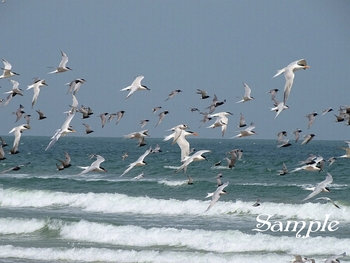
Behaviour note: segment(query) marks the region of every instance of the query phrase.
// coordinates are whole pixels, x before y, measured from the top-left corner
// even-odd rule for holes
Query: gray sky
[[[192,106],[204,111],[215,93],[220,100],[226,99],[226,103],[214,112],[230,111],[228,128],[224,138],[231,138],[237,134],[240,111],[244,114],[247,124],[254,121],[258,135],[250,138],[263,139],[273,139],[280,130],[285,130],[289,133],[288,138],[293,139],[291,132],[297,128],[303,129],[303,134],[316,133],[315,139],[349,139],[349,127],[342,123],[335,123],[333,112],[321,116],[322,110],[331,106],[337,115],[339,106],[350,104],[349,77],[350,1],[140,1],[24,1],[8,0],[0,5],[1,31],[2,37],[0,55],[11,63],[14,71],[21,75],[12,78],[19,82],[24,94],[13,98],[5,108],[0,108],[1,123],[0,135],[6,135],[15,126],[24,123],[24,118],[15,123],[16,116],[11,114],[22,104],[26,113],[32,115],[31,131],[25,131],[25,135],[39,135],[52,136],[66,118],[63,113],[71,102],[71,96],[66,94],[68,87],[63,84],[78,78],[87,79],[76,96],[80,105],[90,106],[95,114],[88,119],[83,120],[78,112],[71,123],[77,131],[77,136],[109,136],[118,137],[140,130],[140,119],[150,119],[144,129],[149,129],[150,137],[162,137],[170,133],[165,130],[181,123],[187,123],[191,130],[198,132],[201,138],[221,138],[221,129],[206,129],[213,121],[199,128],[202,115],[190,112]],[[268,91],[276,87],[280,90],[276,98],[282,102],[285,80],[283,75],[272,79],[277,70],[286,66],[291,62],[303,58],[307,60],[310,69],[297,71],[288,103],[290,109],[282,112],[275,120],[275,113],[269,111],[272,104]],[[31,110],[32,90],[25,90],[35,77],[44,78],[49,86],[42,88],[36,105]],[[129,85],[137,75],[145,75],[143,83],[152,91],[138,91],[125,101],[128,92],[119,90]],[[125,109],[124,117],[117,126],[114,121],[101,128],[100,119],[96,116],[103,112],[113,113]],[[60,49],[69,56],[68,65],[73,71],[48,76],[49,66],[57,67],[61,59]],[[243,81],[251,87],[254,100],[243,104],[235,104],[244,94]],[[150,110],[157,105],[170,112],[159,126],[155,128],[158,117]],[[0,98],[7,98],[2,93],[11,89],[13,85],[6,79],[0,79]],[[314,111],[319,113],[312,127],[308,130],[305,115]],[[196,88],[206,90],[211,98],[200,101]],[[89,135],[84,134],[83,122],[90,124],[95,132]],[[48,119],[38,122],[36,109],[44,111]],[[180,88],[183,92],[165,102],[169,93]]]

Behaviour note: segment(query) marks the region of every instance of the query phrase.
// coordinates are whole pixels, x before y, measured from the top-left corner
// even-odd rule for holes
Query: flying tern
[[[238,137],[238,138],[250,136],[256,134],[256,132],[252,130],[255,129],[255,126],[253,122],[244,130],[240,131],[241,132],[237,135],[231,138],[235,138]]]
[[[10,130],[9,133],[14,133],[15,138],[14,141],[12,150],[10,152],[11,154],[15,154],[18,153],[18,148],[22,132],[25,130],[30,129],[30,126],[27,124],[23,124],[18,126]]]
[[[251,94],[251,90],[249,86],[245,83],[243,81],[244,89],[245,87],[245,92],[242,100],[241,100],[235,103],[242,103],[255,99],[249,94]]]
[[[101,156],[96,154],[95,154],[90,158],[94,157],[98,158],[88,167],[84,167],[86,168],[80,173],[77,175],[82,175],[92,171],[97,172],[107,172],[105,168],[101,167],[100,164],[106,160]]]
[[[80,79],[76,79],[72,81],[71,82],[66,84],[66,85],[70,87],[69,88],[67,92],[68,93],[66,94],[71,93],[74,95],[78,92],[82,84],[86,82],[86,80],[82,78]]]
[[[305,116],[307,119],[308,117],[308,129],[311,127],[315,119],[315,116],[319,115],[315,112],[314,112],[312,113],[311,113]]]
[[[0,68],[3,70],[3,74],[0,77],[0,79],[5,78],[9,78],[16,75],[20,75],[19,74],[12,71],[12,66],[8,61],[3,58],[2,60],[4,64],[4,68]]]
[[[129,166],[123,173],[120,177],[121,177],[131,170],[133,168],[136,166],[143,166],[148,164],[144,161],[144,159],[151,151],[151,146],[149,149],[145,151],[145,153],[140,156],[135,162],[129,164]]]
[[[206,99],[210,97],[211,96],[208,96],[206,91],[198,89],[197,90],[196,94],[200,94],[202,96],[199,98],[203,99]]]
[[[71,70],[72,70],[72,69],[66,66],[66,65],[68,61],[68,57],[61,49],[61,53],[62,57],[61,61],[59,65],[56,69],[56,70],[53,71],[48,73],[48,74],[52,74],[61,73]]]
[[[173,91],[168,95],[168,98],[164,101],[166,101],[173,97],[179,93],[183,91],[178,89]]]
[[[129,92],[125,100],[129,98],[132,94],[138,90],[150,90],[147,86],[143,85],[141,85],[141,81],[143,80],[144,76],[139,76],[135,78],[135,79],[130,86],[127,87],[120,90],[120,91],[124,91],[128,90]]]
[[[330,192],[329,188],[327,186],[334,181],[331,174],[327,172],[327,175],[325,180],[321,182],[315,187],[314,188],[310,188],[307,190],[311,190],[314,191],[301,201],[305,201],[313,197],[322,192]]]
[[[227,115],[233,115],[232,113],[228,112],[219,112],[221,113],[212,114],[210,115],[211,119],[212,117],[216,117],[216,121],[211,125],[206,128],[212,128],[221,127],[222,131],[222,137],[223,137],[227,129],[228,121]]]
[[[283,73],[285,73],[284,74],[286,81],[284,89],[284,97],[283,102],[286,103],[292,88],[294,77],[295,76],[294,72],[298,70],[303,69],[309,68],[309,67],[304,59],[300,59],[291,63],[286,67],[282,69],[277,71],[277,73],[272,77],[274,78],[278,76]]]
[[[218,187],[216,191],[214,192],[212,196],[212,200],[210,204],[206,210],[205,212],[207,212],[210,208],[214,206],[215,204],[219,199],[222,194],[226,194],[226,191],[225,193],[224,188],[228,186],[229,182],[225,182],[225,183]]]
[[[43,78],[42,80],[38,79],[37,79],[33,84],[28,86],[27,90],[32,89],[33,89],[34,93],[32,101],[32,109],[37,100],[40,92],[40,88],[44,86],[48,86]]]
[[[346,252],[343,253],[339,255],[329,257],[324,263],[340,263],[339,259],[338,258],[346,256]]]
[[[308,144],[315,136],[315,134],[307,134],[309,135],[305,135],[304,138],[303,143],[302,141],[301,145],[306,144]]]
[[[194,161],[198,161],[207,160],[205,156],[203,154],[208,152],[212,152],[209,150],[201,150],[196,152],[190,156],[188,156],[183,159],[183,163],[174,173],[174,174],[182,170],[184,170],[185,173],[187,170],[188,165]]]
[[[50,143],[48,145],[45,150],[46,151],[56,143],[60,137],[64,136],[67,134],[75,132],[75,131],[70,125],[70,123],[73,118],[75,114],[75,112],[73,111],[69,111],[68,113],[67,111],[67,116],[65,121],[60,129],[58,129],[51,139]]]

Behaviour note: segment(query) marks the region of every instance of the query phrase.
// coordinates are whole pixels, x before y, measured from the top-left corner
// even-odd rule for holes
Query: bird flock
[[[72,102],[65,112],[66,118],[61,127],[58,127],[44,151],[51,150],[60,138],[76,132],[71,123],[77,113],[81,113],[82,124],[85,128],[85,136],[95,131],[86,121],[94,112],[90,107],[81,105],[80,108],[77,96],[80,89],[86,81],[84,78],[77,78],[65,84],[69,87],[66,94],[71,96]],[[204,154],[209,154],[213,151],[209,149],[196,150],[191,148],[187,136],[198,136],[198,133],[189,130],[189,125],[181,124],[169,129],[172,133],[164,136],[164,141],[172,140],[172,145],[177,144],[180,149],[180,166],[176,168],[174,174],[182,171],[186,173],[189,165],[193,162],[207,160]],[[197,89],[192,92],[199,95],[199,99],[209,101],[204,111],[194,108],[189,109],[192,113],[197,112],[202,116],[200,128],[208,122],[214,121],[205,128],[212,129],[221,128],[221,137],[225,136],[229,123],[229,118],[233,113],[226,111],[216,112],[218,107],[227,103],[226,99],[220,101],[216,95],[201,89]],[[282,114],[283,110],[289,109],[287,102],[291,92],[296,71],[311,68],[307,64],[305,59],[300,59],[277,71],[273,78],[277,77],[283,73],[286,80],[283,93],[283,101],[279,102],[276,99],[279,89],[272,89],[268,92],[273,102],[271,110],[276,112],[275,118]],[[9,154],[18,154],[21,136],[24,131],[31,129],[30,122],[30,114],[25,115],[25,107],[20,104],[18,110],[12,114],[16,115],[16,123],[23,118],[27,122],[13,128],[8,132],[14,134],[14,142]],[[6,60],[2,58],[4,65],[0,79],[11,78],[12,89],[3,94],[8,94],[6,100],[1,100],[1,107],[7,107],[16,95],[24,96],[23,91],[19,86],[18,82],[12,79],[20,74],[12,72],[12,65]],[[320,156],[313,156],[301,166],[288,173],[285,163],[278,175],[282,176],[302,170],[311,171],[323,171],[325,160]],[[122,92],[129,91],[125,98],[125,104],[135,93],[151,91],[148,87],[141,83],[145,77],[141,75],[135,78],[130,85],[119,90]],[[147,165],[146,159],[150,154],[162,152],[158,144],[153,150],[151,146],[138,158],[129,164],[125,170],[120,176],[122,177],[135,167]],[[241,138],[256,135],[254,121],[247,126],[244,116],[241,112],[237,128],[241,128],[233,138]],[[89,158],[97,158],[89,167],[79,167],[84,170],[77,175],[83,175],[90,172],[107,172],[101,165],[106,159],[94,152]],[[40,91],[48,85],[44,79],[36,78],[32,84],[28,85],[27,90],[33,90],[34,94],[31,103],[32,110],[39,98]],[[103,112],[97,116],[101,119],[102,128],[116,117],[115,125],[119,123],[125,114],[124,109],[114,113]],[[125,135],[123,139],[136,139],[138,148],[147,145],[148,128]],[[328,172],[326,179],[313,188],[313,192],[302,201],[308,200],[321,192],[330,192],[328,185],[333,182],[333,177]],[[235,149],[227,153],[229,157],[225,156],[227,166],[230,170],[235,167],[236,160],[242,157],[243,149]],[[206,212],[218,201],[220,196],[227,193],[224,189],[228,186],[229,182],[217,184],[216,191],[209,195],[212,200]],[[61,50],[61,61],[56,69],[47,74],[60,74],[73,70],[67,66],[68,60],[67,54]],[[171,112],[163,109],[162,105],[149,109],[154,116],[158,112],[158,120],[154,128],[158,127]],[[248,103],[253,103],[254,99],[251,95],[252,91],[248,84],[243,82],[244,92],[242,99],[236,102],[237,104]],[[284,139],[288,134],[285,130],[277,133],[277,149],[292,146],[288,139]],[[350,107],[340,107],[340,115],[336,115],[336,122],[349,121]],[[62,170],[70,167],[70,156],[66,150],[64,160],[56,159],[60,162],[56,164],[57,170]],[[170,92],[164,102],[165,104],[169,100],[181,95],[185,91],[177,89]],[[307,129],[311,128],[317,116],[317,112],[313,112],[306,115],[308,123]],[[316,135],[311,133],[305,135],[301,145],[308,144]],[[0,148],[0,160],[6,160],[4,148],[7,144],[2,141]],[[43,111],[36,109],[39,121],[45,121],[46,117]],[[295,137],[295,144],[299,141],[301,131],[298,127],[293,133]],[[350,145],[347,141],[346,154],[338,158],[350,158]],[[150,123],[150,119],[144,119],[140,121],[141,130]],[[333,108],[326,108],[321,115],[331,112]],[[337,158],[332,156],[329,160],[330,166]],[[129,156],[127,152],[122,156],[123,160]],[[193,179],[189,176],[189,184],[193,184]],[[137,179],[145,178],[142,173]],[[324,199],[335,204],[330,198]]]

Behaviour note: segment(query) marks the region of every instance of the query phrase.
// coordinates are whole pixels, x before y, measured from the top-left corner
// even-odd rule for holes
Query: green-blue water
[[[314,258],[319,262],[329,256],[348,252],[350,241],[349,159],[339,158],[330,167],[327,161],[322,172],[299,171],[279,177],[278,173],[284,162],[290,171],[299,166],[299,162],[304,160],[312,153],[327,158],[344,155],[344,141],[313,141],[306,145],[294,144],[287,148],[277,148],[274,140],[208,139],[188,139],[196,150],[208,149],[212,152],[205,154],[208,160],[189,164],[186,174],[173,172],[181,165],[179,147],[161,139],[149,138],[146,146],[138,148],[135,141],[118,138],[62,137],[48,152],[44,150],[51,138],[23,136],[19,149],[20,153],[15,155],[6,154],[7,159],[0,161],[0,172],[14,165],[31,162],[19,170],[0,174],[0,262],[232,262],[287,262],[294,259],[294,253]],[[296,231],[265,231],[261,233],[251,230],[257,228],[257,215],[271,214],[271,223],[278,221],[285,227],[286,221],[323,221],[328,213],[330,221],[339,221],[338,230],[315,231],[307,238],[296,238]],[[221,171],[223,175],[222,182],[229,181],[226,192],[209,211],[205,212],[211,201],[204,196],[216,190],[216,176]],[[327,171],[332,174],[334,181],[330,185],[331,193],[322,193],[304,202],[300,201],[311,193],[305,188],[314,186],[325,179]],[[99,154],[106,159],[101,165],[106,169],[106,173],[93,172],[80,176],[81,169],[77,166],[89,166],[94,160],[89,158],[89,154]],[[163,152],[150,154],[145,159],[147,166],[134,168],[122,177],[120,176],[130,163],[136,161],[150,146],[154,147],[158,142]],[[227,152],[236,148],[243,149],[243,156],[232,170],[227,167],[225,158]],[[61,171],[56,170],[56,159],[64,159],[64,150],[70,154],[72,166]],[[316,198],[322,196],[330,197],[340,208]],[[3,137],[9,145],[3,149],[8,153],[13,137]],[[195,184],[187,185],[187,174],[193,178]],[[132,179],[143,171],[145,178],[141,180]],[[122,162],[121,156],[128,151],[130,156]],[[256,207],[252,206],[259,197],[262,205]],[[220,166],[212,167],[217,161],[222,161]],[[349,262],[349,258],[344,258],[341,262]],[[306,235],[306,229],[300,233]]]

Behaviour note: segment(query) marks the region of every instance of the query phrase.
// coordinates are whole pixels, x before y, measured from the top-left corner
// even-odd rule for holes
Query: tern
[[[80,173],[77,175],[82,175],[92,171],[97,172],[107,172],[105,168],[101,167],[100,164],[106,160],[101,156],[96,154],[93,154],[90,159],[93,157],[95,157],[98,159],[92,163],[89,167],[85,167],[85,169]]]
[[[142,173],[132,179],[136,180],[140,180],[145,178],[144,175],[143,171]]]
[[[158,145],[157,143],[155,148],[151,150],[151,153],[157,153],[162,152],[161,147],[160,149],[159,143]]]
[[[211,207],[215,205],[215,204],[219,199],[222,194],[226,194],[226,191],[225,193],[224,188],[228,186],[229,184],[229,182],[225,182],[225,183],[218,187],[216,191],[214,192],[212,196],[212,200],[210,204],[206,210],[205,212],[207,212]]]
[[[216,179],[217,183],[217,187],[221,186],[223,183],[222,183],[220,178],[224,177],[222,176],[222,172],[221,172],[214,177]]]
[[[124,153],[122,157],[122,161],[124,161],[126,157],[127,158],[129,155],[127,151],[126,153]]]
[[[193,184],[193,180],[191,176],[187,175],[188,179],[187,185],[188,183],[188,185],[192,185]]]
[[[212,128],[221,127],[222,131],[222,137],[223,137],[227,129],[228,120],[227,116],[229,115],[233,115],[232,113],[228,112],[218,112],[220,113],[212,114],[208,117],[216,117],[216,121],[211,125],[206,128]]]
[[[68,113],[67,111],[67,116],[65,121],[60,129],[58,129],[51,139],[50,143],[48,145],[45,150],[45,151],[49,149],[51,147],[58,141],[60,137],[64,136],[67,134],[71,133],[76,132],[71,126],[70,128],[70,123],[73,118],[75,114],[75,111],[69,111]]]
[[[306,69],[310,67],[310,66],[307,65],[306,60],[302,59],[290,63],[287,67],[277,71],[277,73],[272,77],[274,78],[278,76],[283,73],[285,73],[284,74],[286,81],[284,89],[284,97],[283,102],[286,103],[288,98],[290,94],[293,83],[294,77],[295,76],[294,72],[301,69]]]
[[[330,157],[327,161],[329,162],[329,166],[330,166],[335,162],[337,158],[333,157]]]
[[[245,83],[243,82],[244,87],[245,89],[245,93],[242,100],[241,100],[235,103],[242,103],[255,99],[249,94],[251,94],[251,90],[249,86]]]
[[[238,137],[238,138],[250,136],[256,134],[256,132],[252,130],[255,129],[255,126],[253,122],[244,130],[240,131],[241,132],[237,135],[231,138],[235,138]]]
[[[280,170],[278,171],[280,176],[284,176],[284,175],[288,174],[288,170],[286,165],[284,164],[286,163],[283,163],[282,170]]]
[[[127,87],[120,90],[120,91],[124,91],[128,90],[129,92],[126,98],[124,99],[126,100],[135,92],[138,90],[146,90],[150,91],[150,90],[147,86],[143,85],[141,85],[141,81],[143,80],[144,76],[139,76],[135,78],[135,79],[130,86]]]
[[[26,122],[29,126],[30,122],[30,119],[31,115],[28,114],[22,117],[25,119],[26,119]]]
[[[137,132],[133,132],[127,135],[124,135],[124,139],[139,139],[147,136],[148,137],[149,137],[148,130],[144,130]]]
[[[13,115],[14,113],[17,117],[15,122],[17,122],[22,116],[24,112],[25,114],[24,110],[23,112],[24,106],[20,104],[20,105],[16,112],[13,112]]]
[[[138,158],[135,162],[129,164],[129,166],[123,173],[120,177],[121,177],[131,170],[133,168],[136,166],[143,166],[148,164],[144,161],[144,159],[145,157],[150,154],[151,150],[151,146],[149,149],[145,151],[145,153]]]
[[[38,110],[35,111],[39,114],[39,116],[38,120],[42,120],[46,118],[47,118],[42,111],[38,109]]]
[[[257,207],[261,205],[260,200],[260,198],[258,198],[256,202],[251,206],[256,207]]]
[[[157,127],[162,121],[169,112],[169,111],[166,110],[162,112],[158,115],[159,117],[158,121],[155,127]]]
[[[28,86],[27,90],[32,89],[33,89],[34,93],[32,101],[32,109],[37,100],[40,92],[40,88],[44,86],[48,86],[43,78],[42,80],[38,79],[37,79],[33,84]]]
[[[324,110],[323,111],[322,115],[320,116],[322,116],[329,112],[333,111],[334,110],[330,107]]]
[[[348,145],[348,147],[344,148],[346,147],[339,147],[342,149],[346,151],[344,155],[337,157],[340,158],[350,158],[350,142],[346,141],[345,141]]]
[[[66,94],[71,93],[74,95],[78,92],[82,84],[86,82],[86,80],[82,78],[83,79],[76,79],[72,81],[71,82],[66,84],[66,85],[70,87],[69,88],[67,92],[68,93]]]
[[[18,82],[14,80],[10,80],[13,85],[12,89],[11,90],[4,93],[5,94],[9,94],[6,100],[3,105],[3,107],[7,106],[7,105],[10,101],[12,98],[13,97],[17,95],[23,96],[22,91],[23,90],[17,87],[19,87],[19,83]]]
[[[178,89],[173,91],[168,95],[168,98],[164,101],[166,101],[173,97],[179,93],[183,91]]]
[[[312,113],[311,113],[305,116],[307,119],[308,117],[308,129],[311,127],[315,119],[315,116],[319,115],[315,112],[314,112]]]
[[[322,192],[330,192],[329,188],[327,187],[328,185],[329,184],[333,182],[333,179],[331,174],[327,172],[327,175],[325,180],[319,183],[316,187],[307,189],[314,191],[301,201],[305,201],[313,197]]]
[[[210,106],[209,106],[205,109],[209,109],[209,114],[213,113],[215,111],[216,107],[223,105],[226,101],[226,98],[224,101],[220,102],[219,102],[217,97],[214,93],[214,97]]]
[[[68,152],[64,152],[65,155],[65,159],[63,160],[57,159],[55,159],[61,163],[59,166],[56,167],[62,167],[57,169],[62,170],[65,168],[68,168],[72,165],[70,164],[71,160],[70,155],[69,156]]]
[[[122,117],[124,116],[125,112],[126,111],[122,110],[120,111],[119,111],[115,114],[117,114],[117,119],[115,124],[118,124]]]
[[[182,161],[187,157],[190,155],[190,145],[188,141],[187,142],[186,137],[190,135],[197,136],[199,135],[196,132],[188,131],[185,130],[180,128],[181,127],[177,127],[173,133],[164,138],[164,141],[170,140],[172,137],[173,139],[172,145],[173,144],[177,143],[180,148],[181,152],[181,161]]]
[[[308,144],[315,136],[315,134],[307,134],[309,135],[305,135],[304,138],[303,143],[302,141],[301,145],[306,144]]]
[[[302,130],[297,128],[294,132],[293,130],[293,134],[295,135],[295,142],[297,143],[300,137],[300,132],[301,134]]]
[[[147,119],[142,120],[140,121],[141,127],[142,128],[150,121]]]
[[[288,105],[284,105],[284,102],[280,102],[276,107],[271,108],[270,112],[271,111],[276,111],[275,120],[279,114],[284,110],[289,109],[289,106]]]
[[[209,150],[200,150],[190,156],[188,156],[183,159],[183,163],[174,173],[174,174],[182,170],[184,170],[185,173],[187,170],[188,165],[194,161],[198,161],[207,160],[205,156],[203,154],[208,152],[212,152]]]
[[[302,170],[311,171],[318,171],[322,170],[322,169],[319,164],[323,159],[323,157],[321,156],[316,157],[318,158],[313,158],[311,162],[306,163],[306,164],[291,171],[291,173]]]
[[[271,89],[268,93],[272,94],[271,95],[271,100],[274,100],[276,95],[279,90],[280,89]]]
[[[20,125],[16,127],[15,127],[8,132],[10,133],[14,133],[15,138],[14,141],[12,150],[10,152],[11,154],[15,154],[18,153],[18,148],[22,132],[25,130],[30,129],[30,126],[27,124],[22,124],[24,125]]]
[[[61,49],[61,53],[62,57],[61,61],[59,65],[56,69],[56,70],[53,71],[48,73],[49,74],[53,74],[62,73],[67,71],[72,70],[72,69],[66,66],[66,65],[68,61],[68,57]]]
[[[324,263],[340,263],[340,260],[339,262],[338,258],[346,256],[346,252],[343,253],[339,255],[329,257]]]
[[[202,120],[199,121],[203,123],[200,127],[199,125],[199,128],[207,122],[213,118],[209,117],[210,115],[210,114],[205,112],[201,112],[199,113],[204,115]]]
[[[17,171],[21,169],[21,167],[22,167],[26,166],[30,164],[30,162],[28,162],[23,164],[17,165],[15,166],[7,169],[0,172],[0,174],[2,174],[12,171]]]
[[[290,144],[288,138],[287,140],[283,140],[279,142],[281,143],[276,146],[279,148],[283,148],[288,147],[292,145],[291,142]]]
[[[246,126],[245,121],[245,119],[242,113],[240,113],[240,118],[238,127],[241,128],[245,127]]]
[[[19,74],[12,71],[12,66],[8,61],[3,58],[2,59],[2,60],[4,64],[4,68],[0,68],[3,70],[3,74],[0,77],[0,79],[5,78],[9,78],[13,76],[19,75]]]
[[[91,126],[87,124],[83,123],[81,124],[85,126],[85,134],[89,134],[93,132],[94,132],[91,128]]]
[[[287,132],[286,131],[282,131],[277,134],[278,138],[278,142],[284,141],[283,140],[283,136],[287,137],[285,136],[287,136]]]
[[[196,94],[200,94],[202,96],[199,98],[203,99],[206,99],[210,97],[211,96],[208,96],[206,91],[198,89],[197,90]]]
[[[105,125],[106,121],[106,116],[109,114],[107,112],[103,113],[96,117],[100,117],[101,119],[102,129]]]
[[[159,106],[154,108],[153,107],[152,112],[153,114],[157,112],[157,111],[163,107]]]

